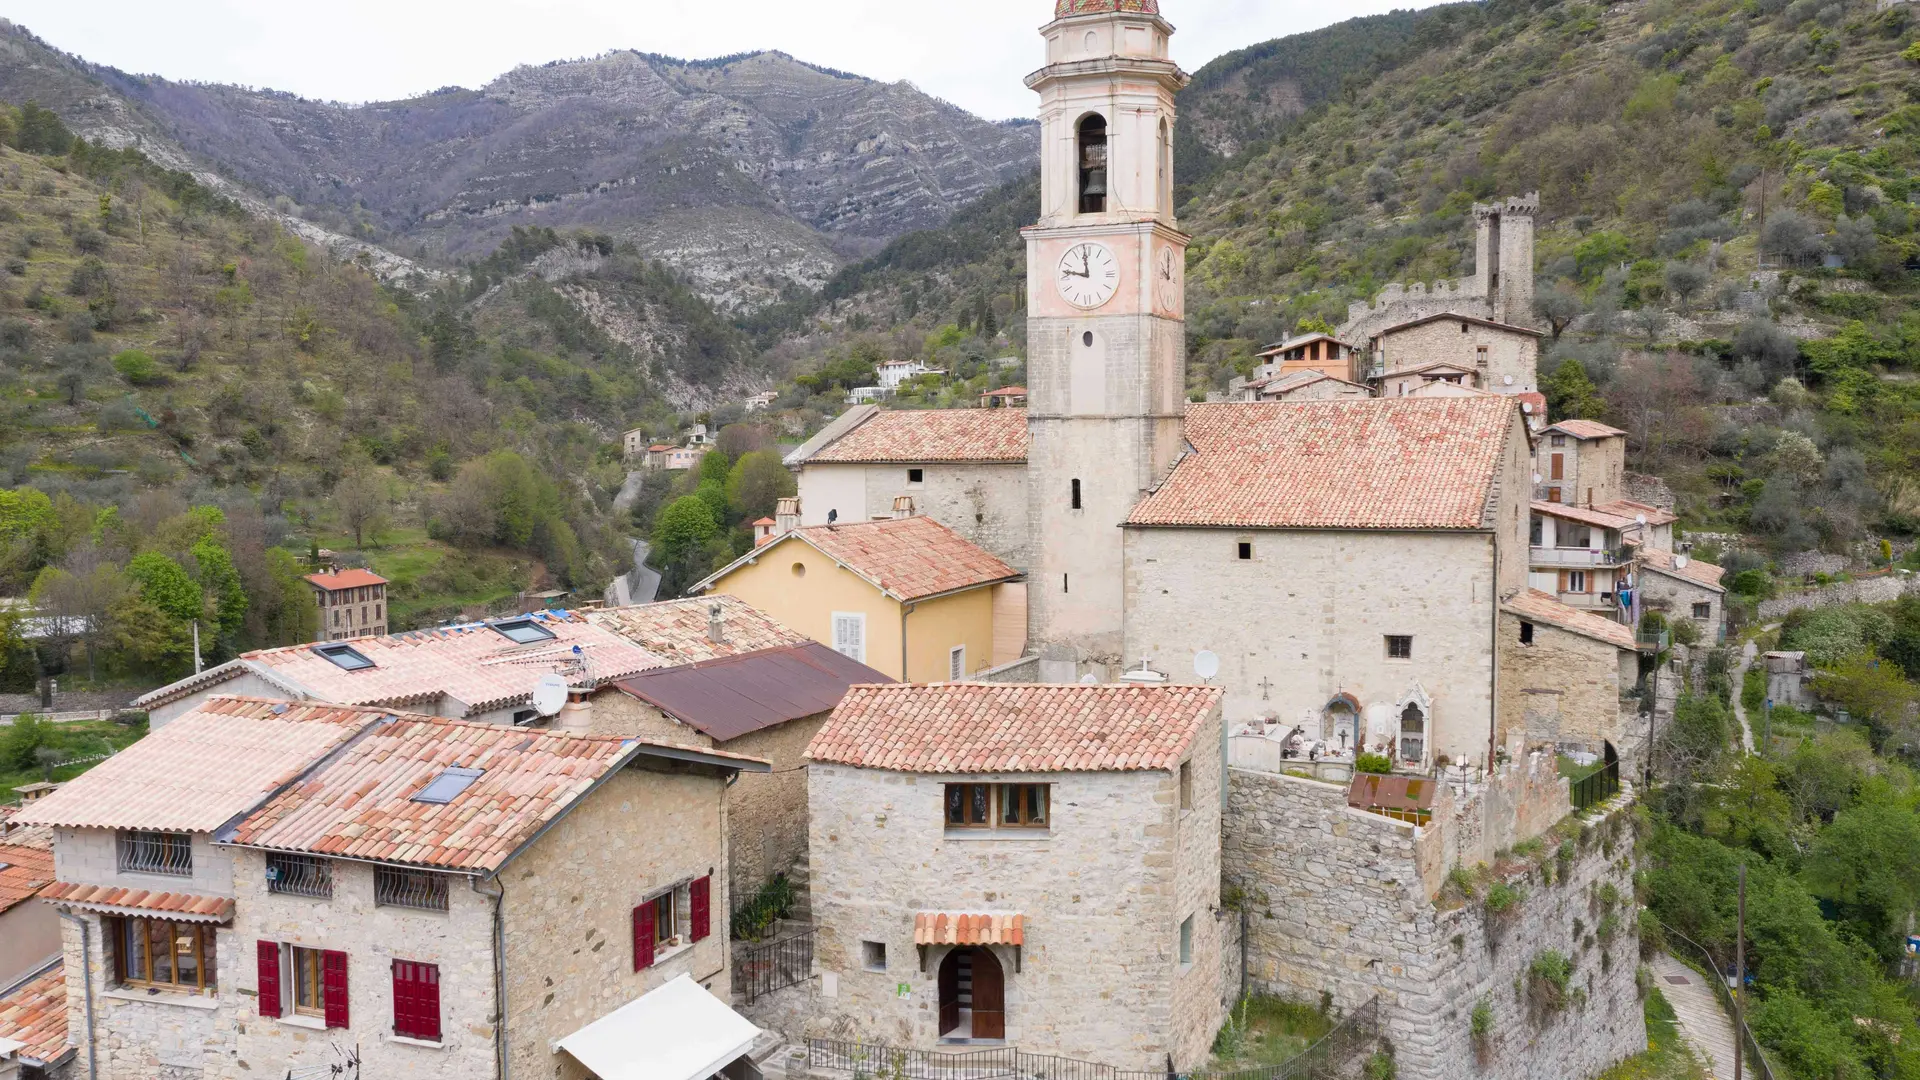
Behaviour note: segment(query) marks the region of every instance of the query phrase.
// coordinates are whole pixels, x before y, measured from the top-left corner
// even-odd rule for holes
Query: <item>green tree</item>
[[[724,481],[703,480],[696,487],[694,495],[708,507],[709,512],[717,527],[724,529],[728,526],[730,506]]]
[[[1549,416],[1555,421],[1569,419],[1592,419],[1604,414],[1608,403],[1598,395],[1597,389],[1578,359],[1566,358],[1541,383],[1543,393],[1548,398]]]
[[[231,553],[214,536],[208,535],[195,544],[190,550],[199,571],[199,581],[204,594],[203,605],[209,605],[214,609],[219,634],[222,638],[231,639],[237,636],[243,628],[249,600]]]
[[[1838,906],[1843,918],[1859,926],[1860,938],[1889,963],[1901,957],[1907,916],[1920,906],[1920,816],[1881,780],[1853,806],[1837,814],[1829,826],[1820,831],[1806,859],[1804,876],[1811,893]]]
[[[201,589],[176,561],[159,552],[147,552],[133,558],[127,565],[126,572],[136,585],[141,598],[172,619],[185,623],[202,617],[204,612]]]
[[[708,546],[720,532],[707,501],[695,495],[681,496],[661,509],[651,533],[652,559],[662,572],[663,589],[667,595],[676,595],[702,576]]]
[[[726,496],[731,509],[737,518],[749,521],[772,515],[780,498],[794,495],[797,490],[796,480],[790,470],[786,468],[777,452],[764,450],[743,454],[729,472],[726,484]]]
[[[733,463],[726,453],[716,447],[701,456],[697,477],[699,483],[716,482],[724,487]]]

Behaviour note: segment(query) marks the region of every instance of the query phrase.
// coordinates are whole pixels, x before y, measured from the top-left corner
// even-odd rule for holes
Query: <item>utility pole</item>
[[[1734,1035],[1734,1080],[1742,1080],[1743,1062],[1744,1006],[1744,935],[1746,884],[1746,865],[1743,859],[1738,868],[1738,885],[1735,986],[1733,996],[1735,1028]]]

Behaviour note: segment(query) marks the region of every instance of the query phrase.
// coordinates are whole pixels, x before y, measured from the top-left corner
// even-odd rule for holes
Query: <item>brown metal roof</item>
[[[616,688],[649,703],[720,742],[795,719],[834,709],[851,685],[893,682],[888,676],[816,642],[807,642],[643,673],[615,682]]]
[[[1360,773],[1353,776],[1348,795],[1348,806],[1367,808],[1381,808],[1397,810],[1431,810],[1437,788],[1436,781],[1422,777]]]

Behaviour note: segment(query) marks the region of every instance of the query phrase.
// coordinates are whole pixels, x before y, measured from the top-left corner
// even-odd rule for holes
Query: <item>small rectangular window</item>
[[[525,644],[556,639],[554,632],[530,618],[503,621],[491,624],[493,629],[515,643]]]
[[[1077,510],[1082,509],[1081,482],[1078,478],[1071,479],[1071,496],[1070,501],[1071,509]]]
[[[998,784],[1000,804],[999,824],[1003,827],[1014,828],[1045,828],[1048,823],[1048,787],[1044,784]]]
[[[1063,594],[1070,592],[1069,585],[1069,576],[1065,573],[1062,574],[1062,590]]]
[[[1550,444],[1555,447],[1563,447],[1566,443],[1566,436],[1562,434],[1555,434],[1551,436]]]
[[[1242,541],[1237,543],[1237,558],[1241,560],[1251,560],[1252,556],[1252,542]]]
[[[381,866],[375,868],[374,893],[376,905],[445,912],[449,910],[448,878],[444,874]]]
[[[215,927],[210,924],[178,922],[140,917],[109,918],[106,931],[115,943],[119,979],[123,985],[166,990],[200,992],[214,987],[217,968],[215,953]]]
[[[862,960],[863,970],[883,973],[886,969],[886,943],[878,941],[862,941]]]
[[[438,965],[395,959],[392,966],[393,1028],[394,1035],[426,1041],[438,1041],[441,1034]]]
[[[1387,658],[1392,659],[1411,659],[1412,649],[1412,637],[1407,635],[1386,635],[1385,639]]]
[[[1531,645],[1534,640],[1534,626],[1531,622],[1521,621],[1519,629],[1519,640],[1521,644]]]
[[[293,1010],[296,1015],[323,1017],[325,1002],[323,979],[323,958],[320,950],[294,946],[290,946],[291,970],[293,986],[292,1000]]]
[[[193,874],[191,836],[186,833],[147,831],[126,831],[118,834],[118,869],[123,872],[184,876]]]
[[[1193,964],[1193,916],[1189,915],[1179,926],[1179,963],[1184,966]]]
[[[1712,610],[1710,603],[1696,603],[1692,605],[1692,618],[1699,620],[1710,619]]]
[[[651,902],[654,906],[655,945],[664,946],[674,943],[679,933],[677,915],[677,888],[662,895]]]
[[[865,663],[865,613],[833,612],[831,616],[832,634],[832,648],[839,653],[860,662]]]
[[[315,652],[345,670],[352,671],[367,669],[376,666],[373,661],[350,645],[333,643],[315,646]],[[339,608],[334,612],[338,626]]]
[[[966,649],[964,645],[951,647],[949,655],[949,681],[959,681],[964,678],[966,671]]]
[[[1179,807],[1183,810],[1192,810],[1192,771],[1190,762],[1182,762],[1179,767],[1178,778]]]
[[[269,853],[266,859],[266,877],[269,893],[326,898],[332,897],[333,885],[330,861],[319,857],[281,853]]]
[[[919,468],[911,468],[907,470],[907,477],[908,483],[917,485],[923,483],[924,477],[923,469]]]
[[[963,784],[944,784],[945,806],[945,824],[951,828],[983,828],[991,825],[991,801],[990,786],[986,784]]]

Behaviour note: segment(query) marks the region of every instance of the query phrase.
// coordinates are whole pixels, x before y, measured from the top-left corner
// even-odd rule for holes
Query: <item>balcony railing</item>
[[[1641,630],[1636,632],[1636,643],[1641,650],[1657,652],[1665,650],[1670,645],[1670,636],[1667,628],[1658,630]]]
[[[1552,547],[1535,545],[1530,548],[1530,563],[1537,566],[1559,566],[1585,568],[1618,566],[1626,564],[1629,560],[1628,553],[1617,549],[1592,549],[1584,547]]]

